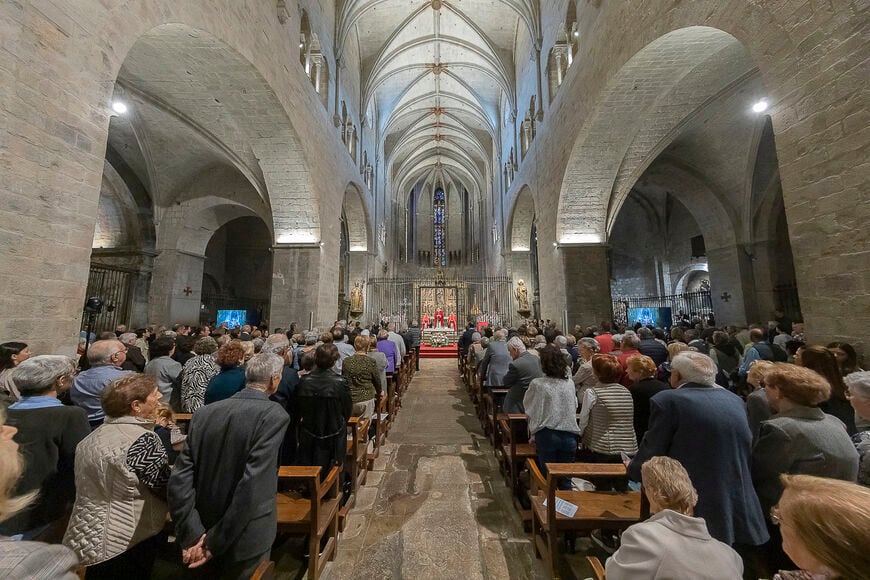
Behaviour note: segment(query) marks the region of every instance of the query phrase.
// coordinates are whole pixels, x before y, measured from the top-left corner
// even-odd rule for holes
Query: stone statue
[[[523,280],[519,280],[515,293],[518,304],[518,312],[521,313],[530,311],[528,293],[528,289],[525,285]]]
[[[362,282],[356,282],[354,287],[351,292],[350,301],[350,312],[355,313],[361,313],[364,309],[364,304]]]

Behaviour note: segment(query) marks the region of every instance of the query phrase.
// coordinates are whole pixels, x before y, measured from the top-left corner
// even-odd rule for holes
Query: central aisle
[[[420,369],[403,398],[403,405],[365,487],[361,488],[340,541],[337,559],[328,568],[326,577],[330,579],[370,578],[441,579],[519,579],[544,577],[543,566],[534,558],[529,535],[525,534],[488,443],[481,430],[472,405],[462,385],[455,359],[422,359]]]

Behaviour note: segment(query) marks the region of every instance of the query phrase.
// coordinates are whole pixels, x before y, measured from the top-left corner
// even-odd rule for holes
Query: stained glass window
[[[446,237],[446,220],[445,197],[444,191],[439,188],[435,193],[433,202],[434,214],[433,212],[434,252],[434,265],[439,266],[447,266]]]

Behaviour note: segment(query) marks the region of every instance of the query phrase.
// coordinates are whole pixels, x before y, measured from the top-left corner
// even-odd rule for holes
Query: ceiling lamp
[[[128,108],[124,102],[120,101],[114,101],[111,106],[113,111],[118,114],[123,114],[127,112]]]
[[[753,112],[757,113],[761,113],[767,110],[769,105],[767,99],[762,99],[752,105]]]

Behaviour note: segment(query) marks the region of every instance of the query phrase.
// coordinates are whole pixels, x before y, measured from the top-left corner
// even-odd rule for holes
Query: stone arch
[[[270,228],[277,243],[316,242],[320,240],[320,212],[301,144],[288,116],[271,86],[251,62],[227,42],[202,28],[174,23],[158,25],[140,35],[127,51],[118,75],[115,93],[118,97],[155,103],[184,122],[215,147],[216,153],[248,177],[271,210]]]
[[[640,175],[705,105],[725,93],[735,90],[758,73],[742,43],[727,32],[706,26],[692,26],[667,33],[647,45],[626,62],[605,87],[575,142],[561,187],[556,228],[557,238],[561,243],[599,243],[605,241],[621,204]]]
[[[529,187],[524,185],[519,191],[515,199],[511,213],[508,230],[510,234],[509,247],[511,251],[531,251],[530,242],[532,230],[535,221],[536,213],[536,206],[534,198]]]
[[[364,252],[375,248],[372,237],[372,228],[370,224],[370,213],[364,196],[361,187],[351,182],[346,188],[342,208],[342,214],[346,219],[345,223],[347,228],[349,251],[354,252]]]
[[[674,294],[681,294],[686,291],[690,282],[695,279],[699,272],[703,272],[709,274],[708,266],[704,263],[696,263],[688,266],[686,271],[681,276],[677,282],[674,289]]]

